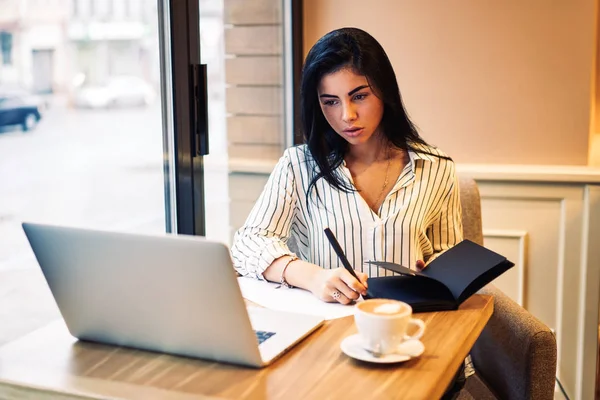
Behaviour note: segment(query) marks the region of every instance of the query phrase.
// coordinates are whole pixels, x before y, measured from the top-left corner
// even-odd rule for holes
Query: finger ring
[[[341,295],[342,294],[338,291],[334,291],[332,294],[332,298],[336,300],[340,300],[339,299]]]

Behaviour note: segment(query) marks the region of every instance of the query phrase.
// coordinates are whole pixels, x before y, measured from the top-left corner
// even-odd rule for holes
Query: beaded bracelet
[[[293,261],[298,260],[298,259],[299,258],[294,255],[290,255],[289,259],[283,268],[282,273],[281,272],[280,284],[287,288],[291,288],[294,286],[292,286],[286,281],[285,276],[285,272],[287,268]]]

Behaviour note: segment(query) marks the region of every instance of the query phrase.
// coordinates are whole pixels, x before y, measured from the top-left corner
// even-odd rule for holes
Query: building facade
[[[142,77],[154,84],[158,84],[158,43],[156,2],[149,0],[0,0],[0,86],[21,87],[36,93],[70,94],[75,81],[83,77],[87,84],[100,84],[113,75],[133,75]]]

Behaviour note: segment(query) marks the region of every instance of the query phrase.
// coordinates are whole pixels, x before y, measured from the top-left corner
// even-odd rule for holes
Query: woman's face
[[[339,71],[323,76],[318,87],[318,95],[321,109],[326,119],[335,132],[341,136],[352,145],[361,145],[366,143],[375,142],[370,140],[379,134],[379,129],[384,110],[384,104],[375,94],[371,88],[366,77],[355,73],[349,67]]]

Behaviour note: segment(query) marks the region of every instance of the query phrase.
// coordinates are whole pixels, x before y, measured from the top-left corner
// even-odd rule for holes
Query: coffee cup
[[[412,318],[412,307],[408,304],[400,301],[388,299],[370,299],[358,303],[355,307],[355,312],[354,316],[356,325],[362,340],[364,348],[374,353],[383,355],[395,353],[404,341],[419,339],[423,336],[425,329],[425,324],[422,320]],[[415,327],[418,329],[409,335],[409,327]]]

